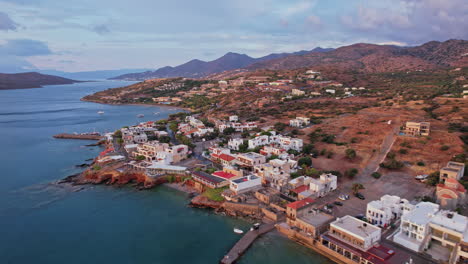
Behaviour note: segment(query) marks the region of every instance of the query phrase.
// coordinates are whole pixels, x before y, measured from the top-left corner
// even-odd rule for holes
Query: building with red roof
[[[315,202],[313,199],[309,198],[304,198],[306,199],[296,201],[288,204],[286,208],[286,211],[287,217],[293,220],[294,220],[299,216],[301,212],[300,211],[307,208],[311,207],[314,203]]]
[[[227,180],[232,180],[236,178],[238,178],[239,177],[234,174],[228,172],[222,171],[217,171],[211,174],[213,175],[213,176],[221,178]]]
[[[457,180],[453,178],[447,178],[444,183],[437,184],[436,191],[437,203],[440,204],[441,208],[450,210],[454,210],[459,206],[457,205],[462,205],[466,203],[466,190],[462,184]]]

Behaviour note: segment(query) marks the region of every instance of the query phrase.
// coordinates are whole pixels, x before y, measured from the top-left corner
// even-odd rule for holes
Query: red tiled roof
[[[233,156],[222,153],[222,154],[219,155],[219,158],[222,160],[228,161],[229,162],[235,159],[235,157],[233,157]]]
[[[297,194],[298,194],[305,191],[309,189],[309,186],[305,185],[302,185],[292,190],[291,191]]]
[[[229,179],[235,177],[236,175],[234,174],[222,171],[217,171],[212,174],[212,175],[218,177],[225,179]]]
[[[293,202],[288,204],[287,207],[289,207],[293,209],[299,209],[305,206],[314,202],[314,200],[310,198],[305,198],[305,199]]]
[[[440,197],[448,199],[452,199],[455,197],[453,197],[448,194],[444,194]]]

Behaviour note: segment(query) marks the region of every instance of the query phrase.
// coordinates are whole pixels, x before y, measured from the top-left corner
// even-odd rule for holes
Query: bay
[[[102,81],[63,85],[47,86],[43,88],[0,91],[0,263],[217,263],[220,259],[240,237],[231,231],[236,227],[247,230],[251,224],[244,221],[214,214],[210,211],[186,207],[189,200],[184,194],[163,186],[147,191],[138,191],[132,187],[90,186],[79,192],[75,192],[63,185],[53,184],[58,180],[80,171],[75,166],[97,155],[102,149],[98,147],[85,147],[93,141],[65,140],[51,138],[56,133],[107,132],[144,121],[161,119],[181,110],[169,107],[155,107],[131,105],[105,105],[80,101],[85,95],[109,88],[124,86],[131,83],[116,81]],[[239,263],[284,263],[292,261],[296,263],[331,263],[310,250],[294,243],[275,233],[270,233],[258,240]],[[144,114],[144,118],[137,118],[138,114]],[[104,110],[102,116],[96,113]]]

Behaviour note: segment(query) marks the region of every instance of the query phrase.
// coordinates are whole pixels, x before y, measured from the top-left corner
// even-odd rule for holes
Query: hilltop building
[[[408,121],[402,129],[402,131],[405,135],[414,136],[429,136],[430,132],[430,123],[428,122],[420,122]]]

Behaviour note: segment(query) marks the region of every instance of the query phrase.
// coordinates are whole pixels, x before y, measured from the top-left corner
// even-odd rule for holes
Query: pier
[[[72,139],[89,140],[100,140],[104,138],[103,136],[94,134],[74,134],[62,133],[60,134],[55,135],[52,137],[59,139]]]
[[[258,237],[264,234],[269,232],[275,228],[275,223],[270,223],[266,224],[262,224],[257,230],[251,230],[246,233],[233,247],[224,258],[219,262],[223,264],[228,264],[235,263],[241,256],[251,245]]]

